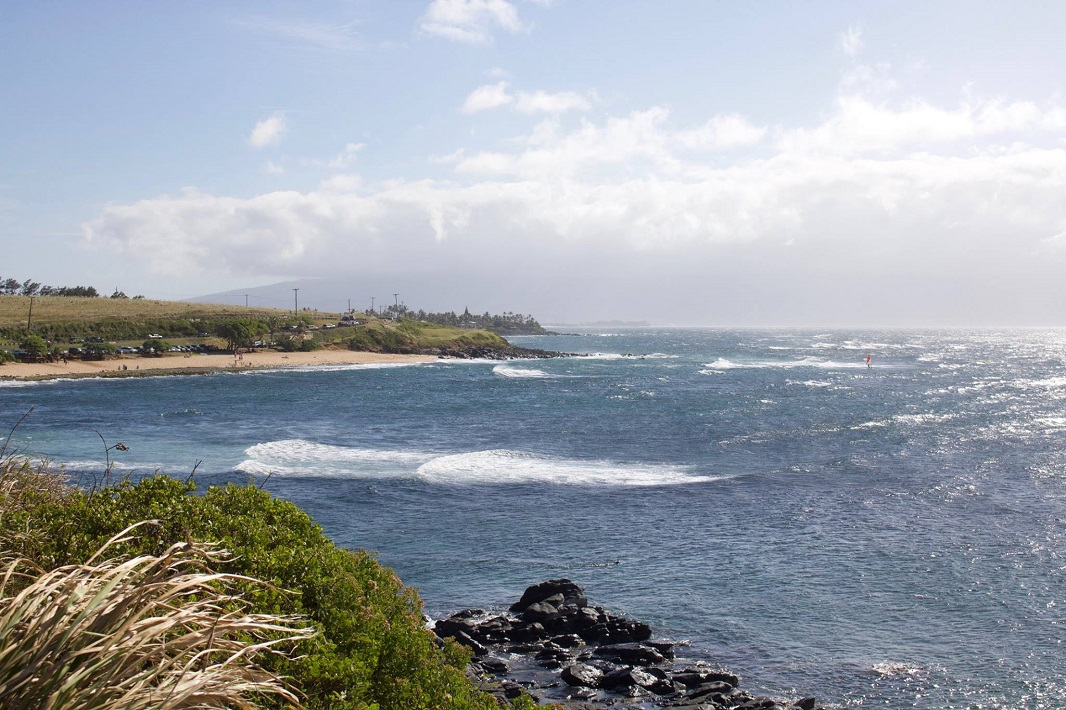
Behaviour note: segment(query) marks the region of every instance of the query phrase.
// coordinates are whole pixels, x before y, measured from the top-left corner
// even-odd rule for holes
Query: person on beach
[[[868,353],[865,360],[866,364],[868,368],[872,368],[872,354]]]

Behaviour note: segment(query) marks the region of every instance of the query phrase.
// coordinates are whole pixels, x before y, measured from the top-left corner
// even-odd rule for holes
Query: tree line
[[[383,309],[383,315],[387,316],[408,318],[453,327],[488,330],[502,335],[513,334],[541,334],[546,332],[533,316],[506,311],[501,314],[492,314],[488,312],[478,315],[470,313],[467,307],[461,315],[451,311],[439,313],[427,312],[421,309],[414,311],[402,305],[398,306],[393,305]]]
[[[101,297],[100,293],[93,286],[68,286],[56,287],[49,285],[44,285],[31,279],[20,281],[15,278],[6,278],[0,277],[0,293],[7,295],[40,296],[94,297]],[[109,298],[129,298],[126,294],[116,288]],[[133,299],[144,299],[143,295],[136,295]]]

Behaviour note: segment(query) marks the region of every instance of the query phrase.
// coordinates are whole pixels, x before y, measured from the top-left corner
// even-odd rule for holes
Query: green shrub
[[[281,676],[255,665],[256,656],[272,653],[314,633],[297,617],[245,613],[239,600],[228,593],[237,580],[244,586],[257,582],[212,573],[209,567],[223,553],[209,545],[177,543],[162,556],[142,555],[131,559],[98,561],[111,550],[105,546],[87,562],[41,573],[17,559],[7,564],[0,587],[0,697],[5,707],[34,708],[92,708],[96,710],[163,710],[192,707],[255,708],[257,701],[271,695],[290,705],[300,702]]]
[[[293,683],[306,697],[306,707],[405,710],[444,708],[488,710],[497,706],[492,698],[476,690],[465,677],[468,652],[451,642],[439,647],[432,633],[424,628],[421,603],[416,594],[366,552],[337,548],[308,516],[294,505],[251,486],[210,487],[202,496],[194,494],[194,485],[159,475],[90,492],[72,489],[60,496],[46,486],[43,493],[22,493],[16,506],[0,487],[0,535],[5,548],[49,570],[85,559],[121,529],[141,520],[158,520],[158,524],[115,547],[115,555],[162,555],[173,543],[191,540],[219,542],[234,558],[218,565],[217,571],[260,579],[274,586],[247,584],[239,591],[253,613],[306,616],[320,634],[299,644],[297,662],[269,656],[260,661],[267,670],[291,677]]]
[[[406,352],[416,346],[416,339],[411,334],[384,325],[380,323],[372,323],[367,325],[357,327],[355,333],[348,341],[348,349],[356,351],[399,353]]]
[[[31,357],[37,359],[43,358],[47,355],[48,347],[44,339],[37,335],[30,334],[24,337],[20,343],[20,347]]]

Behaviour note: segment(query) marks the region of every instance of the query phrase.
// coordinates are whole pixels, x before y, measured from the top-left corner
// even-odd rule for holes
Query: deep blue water
[[[845,707],[1066,708],[1066,347],[1066,331],[848,331],[633,329],[548,338],[514,338],[516,344],[594,354],[586,358],[512,362],[447,362],[401,367],[352,367],[163,378],[0,384],[0,422],[6,428],[34,406],[13,439],[24,452],[64,464],[77,476],[101,472],[105,457],[100,437],[129,445],[129,452],[112,452],[122,473],[195,474],[201,484],[270,476],[265,488],[304,507],[339,544],[370,549],[419,591],[431,614],[511,603],[528,584],[563,575],[584,585],[591,601],[651,622],[658,635],[690,641],[690,655],[716,661],[741,674],[749,691],[814,694]]]

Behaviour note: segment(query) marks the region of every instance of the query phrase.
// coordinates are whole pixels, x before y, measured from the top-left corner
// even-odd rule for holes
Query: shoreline
[[[252,351],[237,355],[231,353],[170,355],[159,357],[130,356],[98,361],[70,360],[66,363],[7,363],[0,366],[0,381],[32,381],[94,377],[128,377],[207,374],[228,371],[232,372],[266,368],[291,368],[336,365],[383,364],[402,364],[436,362],[439,358],[435,356],[379,353],[359,351],[325,349],[309,352]]]

